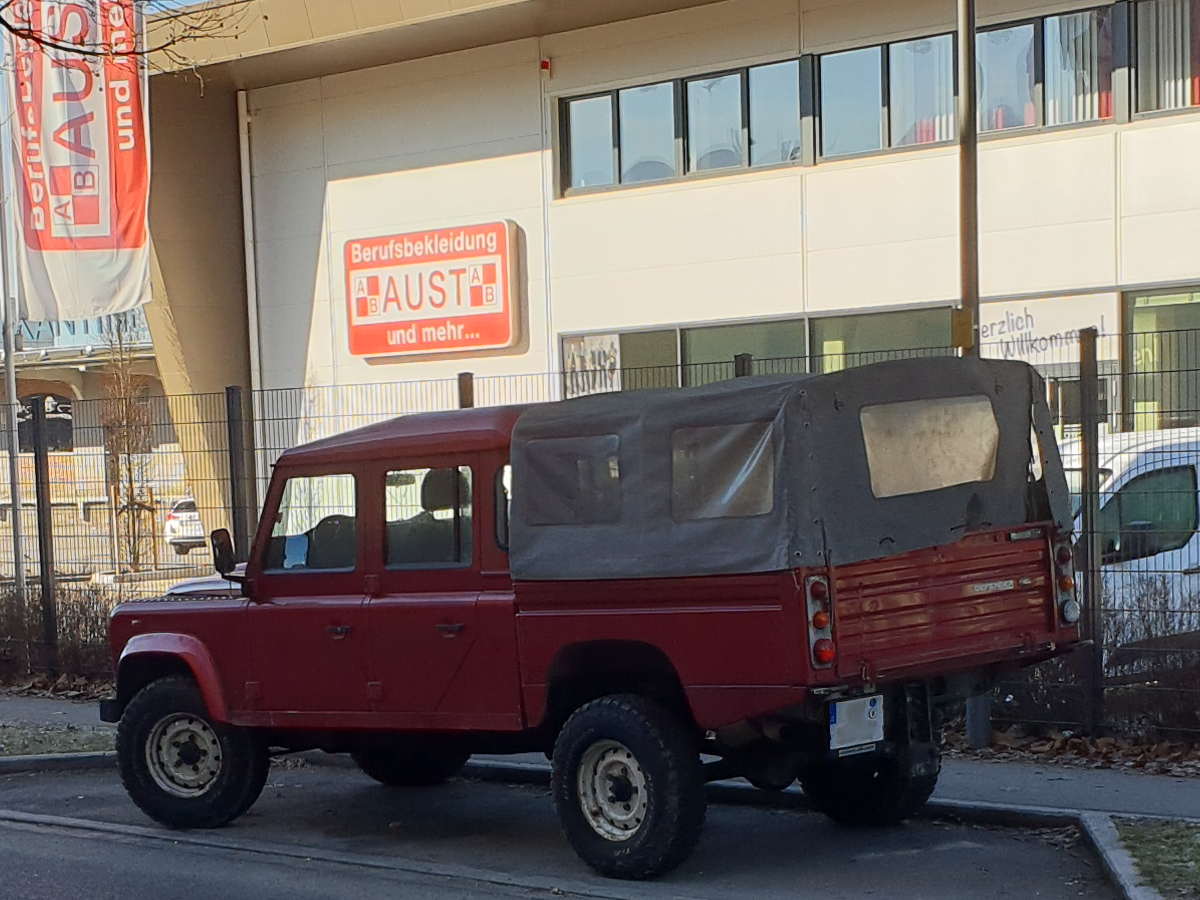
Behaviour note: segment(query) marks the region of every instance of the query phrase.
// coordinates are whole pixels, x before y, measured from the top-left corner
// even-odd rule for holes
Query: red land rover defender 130
[[[940,358],[889,362],[822,376],[742,379],[695,388],[605,394],[556,403],[406,416],[290,450],[279,459],[247,562],[242,596],[182,597],[123,604],[110,621],[118,695],[101,706],[104,719],[118,722],[119,772],[132,799],[147,815],[173,828],[222,826],[248,810],[262,790],[272,752],[317,748],[352,755],[366,774],[387,785],[430,785],[455,775],[472,753],[546,752],[553,760],[553,793],[564,834],[582,859],[604,875],[641,879],[669,871],[694,849],[705,818],[705,780],[741,776],[763,789],[780,789],[798,778],[812,804],[841,823],[894,823],[924,804],[939,774],[938,721],[946,704],[987,690],[997,673],[1062,654],[1078,643],[1067,490],[1039,375],[1024,363]],[[231,571],[235,560],[227,532],[213,537],[219,570]]]

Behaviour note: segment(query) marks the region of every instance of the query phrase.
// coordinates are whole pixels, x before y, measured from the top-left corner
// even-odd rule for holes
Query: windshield
[[[1072,515],[1078,515],[1082,504],[1083,472],[1081,468],[1066,468],[1064,471],[1071,496],[1072,508]],[[1105,485],[1112,476],[1112,469],[1100,468],[1099,472],[1101,488]]]

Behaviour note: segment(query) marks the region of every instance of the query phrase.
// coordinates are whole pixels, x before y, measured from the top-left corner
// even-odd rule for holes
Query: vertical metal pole
[[[45,412],[45,397],[39,395],[32,400],[32,425],[34,456],[40,579],[43,640],[47,656],[46,664],[51,675],[56,674],[57,616],[55,590],[53,530]]]
[[[753,358],[751,354],[739,354],[734,357],[734,377],[746,377],[752,375],[753,362]]]
[[[1082,549],[1080,566],[1083,577],[1083,592],[1085,636],[1092,641],[1086,678],[1086,707],[1085,728],[1090,735],[1098,735],[1104,718],[1104,634],[1102,614],[1103,594],[1101,572],[1102,538],[1097,529],[1099,513],[1099,378],[1097,356],[1097,328],[1084,328],[1080,333],[1080,388],[1082,463],[1082,534],[1078,546]]]
[[[458,384],[459,408],[464,409],[473,408],[475,404],[473,373],[467,372],[463,372],[458,374]]]
[[[248,487],[249,473],[246,456],[244,399],[241,386],[226,386],[226,419],[230,485],[231,517],[234,545],[240,555],[248,553],[252,530],[250,523],[251,507]]]
[[[960,228],[961,324],[955,330],[955,343],[963,349],[963,356],[978,356],[979,314],[979,248],[977,143],[978,127],[976,73],[976,19],[975,0],[958,0],[958,135],[960,147]]]
[[[27,589],[24,561],[24,532],[21,513],[21,492],[19,459],[18,416],[21,409],[17,388],[15,368],[15,332],[18,315],[16,296],[10,272],[8,224],[16,213],[16,204],[10,206],[11,196],[7,162],[9,144],[7,139],[9,127],[7,123],[0,131],[0,190],[4,196],[0,209],[0,280],[3,296],[3,343],[8,445],[10,449],[8,460],[12,525],[12,541],[15,575],[15,588],[23,603]],[[6,102],[0,105],[0,113],[7,119],[8,104],[7,91],[3,91]]]

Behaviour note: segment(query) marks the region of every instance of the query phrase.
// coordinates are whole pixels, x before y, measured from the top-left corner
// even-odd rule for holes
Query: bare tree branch
[[[86,58],[104,59],[162,55],[175,64],[185,62],[183,55],[173,50],[179,45],[206,38],[235,36],[239,33],[249,0],[206,0],[177,9],[165,0],[133,0],[142,20],[154,26],[156,41],[153,46],[145,46],[145,35],[136,34],[133,46],[119,45],[94,38],[89,34],[57,34],[47,31],[46,24],[36,25],[20,14],[21,10],[30,8],[21,0],[3,0],[0,4],[0,30],[7,31],[19,41],[31,43],[50,50]],[[60,22],[60,29],[68,27]]]

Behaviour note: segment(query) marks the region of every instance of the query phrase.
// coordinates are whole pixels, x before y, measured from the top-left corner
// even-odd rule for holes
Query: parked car
[[[188,596],[221,596],[238,597],[242,595],[241,581],[245,574],[245,563],[240,563],[227,577],[215,572],[209,575],[181,580],[170,587],[165,594],[169,597]]]
[[[1111,638],[1124,642],[1148,639],[1200,628],[1200,494],[1196,469],[1200,462],[1200,428],[1184,428],[1107,434],[1099,441],[1100,509],[1097,527],[1101,537],[1101,562],[1105,596],[1103,604],[1110,620]],[[1082,448],[1078,439],[1063,442],[1062,453],[1074,505],[1076,534],[1081,534]]]
[[[887,362],[827,375],[743,379],[692,388],[600,394],[557,403],[410,415],[289,450],[276,462],[239,596],[146,600],[118,606],[109,622],[117,696],[100,704],[103,721],[118,722],[119,773],[132,800],[151,818],[174,828],[221,826],[248,811],[266,783],[270,747],[349,753],[367,776],[391,786],[433,785],[457,774],[471,753],[545,752],[552,757],[552,793],[565,836],[582,860],[607,877],[649,878],[673,869],[693,851],[705,820],[705,780],[741,776],[763,789],[782,789],[798,778],[816,809],[847,825],[895,824],[924,805],[939,776],[939,719],[945,705],[989,689],[998,674],[1067,653],[1079,643],[1070,546],[1070,504],[1040,376],[1020,362],[942,358]],[[212,535],[218,571],[235,576],[234,549],[227,530]]]
[[[190,497],[174,501],[165,517],[163,534],[166,541],[178,555],[186,555],[192,550],[206,547],[208,542],[195,500]]]

